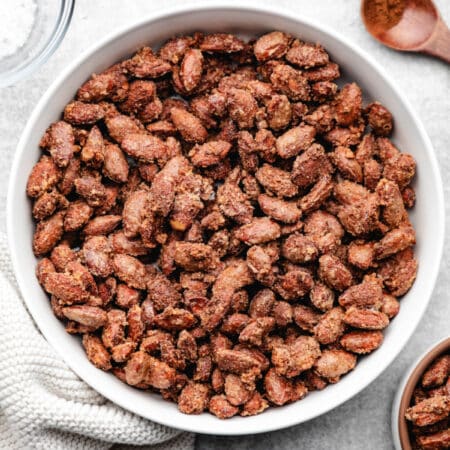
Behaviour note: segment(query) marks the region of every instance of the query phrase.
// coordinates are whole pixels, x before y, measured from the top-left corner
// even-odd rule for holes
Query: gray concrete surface
[[[198,436],[196,446],[198,450],[209,449],[243,450],[248,449],[338,449],[349,450],[370,449],[383,450],[392,448],[390,429],[390,409],[396,386],[407,367],[420,352],[436,340],[449,334],[450,312],[448,262],[450,251],[450,240],[447,236],[440,274],[434,294],[427,311],[413,337],[397,359],[378,379],[357,396],[332,412],[302,425],[264,435],[229,438]],[[450,189],[450,66],[423,56],[399,54],[383,47],[369,37],[359,20],[359,0],[277,0],[276,4],[290,8],[293,12],[312,18],[337,30],[374,56],[383,66],[406,95],[422,119],[434,145],[443,175],[446,198]],[[133,0],[129,1],[109,0],[77,0],[72,24],[62,45],[48,63],[31,78],[12,87],[0,89],[0,231],[5,231],[5,206],[8,175],[16,143],[30,113],[36,103],[58,73],[79,53],[112,31],[140,19],[147,13],[176,4],[185,3],[180,0]],[[450,2],[446,0],[435,0],[444,18],[450,23]]]

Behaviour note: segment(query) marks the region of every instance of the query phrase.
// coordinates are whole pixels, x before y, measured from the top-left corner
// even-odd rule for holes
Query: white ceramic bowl
[[[231,435],[266,432],[301,423],[333,409],[359,392],[377,377],[394,359],[410,337],[424,312],[432,292],[438,271],[443,246],[444,226],[444,205],[440,174],[431,144],[422,125],[404,97],[392,83],[381,68],[367,55],[336,33],[306,19],[275,7],[250,6],[238,7],[208,2],[200,6],[176,8],[164,13],[159,13],[108,38],[76,59],[57,79],[42,98],[32,114],[20,140],[11,173],[7,211],[9,240],[13,263],[18,282],[27,306],[44,336],[77,374],[101,394],[128,410],[159,423],[194,432]],[[30,203],[25,194],[27,176],[40,155],[38,143],[47,126],[58,118],[66,103],[70,101],[78,88],[92,73],[101,71],[145,44],[157,45],[176,34],[200,30],[208,32],[227,31],[250,37],[276,28],[313,42],[320,42],[330,52],[332,59],[341,65],[345,78],[356,81],[367,95],[384,103],[392,112],[396,123],[394,140],[400,148],[413,154],[417,161],[418,173],[415,182],[417,193],[417,204],[411,216],[418,235],[416,253],[420,263],[416,283],[402,301],[401,313],[386,330],[384,343],[380,349],[360,361],[356,369],[337,384],[309,395],[303,401],[277,408],[272,408],[260,415],[246,418],[236,417],[222,422],[208,413],[197,416],[182,415],[175,405],[162,400],[159,396],[134,389],[122,383],[112,375],[102,372],[89,363],[78,338],[68,335],[51,311],[47,297],[39,285],[34,274],[36,262],[31,246],[33,227],[30,210]]]
[[[396,450],[412,450],[412,444],[409,438],[407,421],[405,418],[405,413],[411,402],[413,391],[419,382],[423,374],[429,365],[439,356],[450,351],[450,336],[436,343],[435,343],[420,355],[408,369],[399,385],[392,405],[391,426],[394,444]]]

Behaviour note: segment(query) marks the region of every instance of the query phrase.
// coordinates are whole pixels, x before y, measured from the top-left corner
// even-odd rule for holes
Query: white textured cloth
[[[5,236],[0,233],[0,293],[1,297],[0,334],[1,357],[0,362],[0,448],[9,450],[24,449],[61,450],[80,449],[109,449],[115,444],[137,445],[156,450],[191,450],[194,446],[195,436],[148,421],[120,408],[108,401],[78,378],[61,359],[38,331],[21,299],[13,275]]]

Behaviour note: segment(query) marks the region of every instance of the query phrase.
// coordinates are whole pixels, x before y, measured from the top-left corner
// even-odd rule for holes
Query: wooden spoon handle
[[[435,29],[432,36],[426,43],[422,50],[423,52],[437,57],[449,63],[450,63],[450,30],[443,20],[439,19]]]

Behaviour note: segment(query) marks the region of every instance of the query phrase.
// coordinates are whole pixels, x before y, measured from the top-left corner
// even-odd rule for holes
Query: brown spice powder
[[[368,23],[376,27],[384,30],[392,28],[400,21],[406,6],[406,0],[371,0],[373,1],[366,2],[364,6],[364,14]]]

